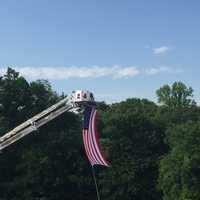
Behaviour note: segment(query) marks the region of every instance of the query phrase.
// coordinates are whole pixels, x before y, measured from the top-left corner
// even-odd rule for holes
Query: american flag
[[[86,154],[92,166],[97,165],[109,166],[100,148],[100,146],[98,136],[96,129],[96,118],[97,112],[95,108],[93,107],[89,107],[89,106],[85,108],[84,118],[83,129],[83,141]]]

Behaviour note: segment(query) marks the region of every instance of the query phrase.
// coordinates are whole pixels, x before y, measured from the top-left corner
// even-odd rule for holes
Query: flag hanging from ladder
[[[89,107],[89,106],[85,108],[84,118],[83,129],[83,141],[85,150],[87,157],[90,162],[92,166],[97,165],[109,166],[107,161],[106,160],[100,147],[98,136],[96,129],[96,120],[97,112],[95,108],[93,107]]]

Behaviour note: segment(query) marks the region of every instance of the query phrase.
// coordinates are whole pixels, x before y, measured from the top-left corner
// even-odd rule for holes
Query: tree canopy
[[[195,104],[195,101],[192,99],[193,95],[193,90],[191,87],[187,87],[184,83],[180,82],[174,82],[171,87],[169,85],[165,85],[156,91],[158,98],[158,102],[169,107],[174,108],[187,107]]]
[[[176,82],[171,85],[165,85],[156,91],[159,105],[146,99],[131,98],[118,103],[107,105],[104,101],[97,104],[99,115],[97,122],[97,126],[102,147],[110,164],[109,168],[95,166],[101,199],[120,200],[195,200],[200,199],[200,173],[199,169],[200,157],[200,110],[193,98],[193,89],[180,82]],[[91,169],[84,152],[81,134],[82,114],[65,113],[33,133],[5,149],[0,156],[0,200],[72,200],[91,200],[96,199],[95,188],[91,174]],[[44,80],[28,81],[13,69],[8,68],[7,73],[0,78],[0,135],[4,134],[19,124],[63,98],[52,90],[50,82]]]

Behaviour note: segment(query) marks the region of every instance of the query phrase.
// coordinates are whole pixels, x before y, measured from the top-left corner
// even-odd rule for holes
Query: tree
[[[166,85],[162,86],[161,88],[156,91],[158,98],[158,102],[162,104],[163,105],[173,108],[175,108],[188,107],[196,104],[194,100],[192,99],[193,95],[193,89],[190,87],[186,87],[186,85],[184,83],[180,82],[174,82],[172,86]]]
[[[30,83],[30,87],[31,95],[32,105],[31,112],[32,110],[32,115],[42,111],[43,110],[53,104],[57,101],[58,101],[60,97],[52,90],[50,83],[46,80],[37,80]]]
[[[162,104],[159,108],[159,118],[167,125],[165,126],[169,126],[172,124],[184,123],[188,121],[189,120],[194,121],[198,120],[200,112],[200,110],[196,105],[196,103],[192,97],[193,97],[193,90],[191,87],[187,87],[186,85],[181,82],[174,82],[171,87],[169,85],[165,85],[156,91],[158,98],[158,102]]]
[[[160,167],[159,186],[162,190],[164,195],[163,200],[195,200],[200,199],[200,170],[199,166],[200,160],[200,139],[199,135],[200,129],[200,121],[196,122],[189,122],[185,124],[180,125],[176,125],[171,128],[167,132],[167,142],[170,149],[169,153],[165,155],[162,159],[160,163]]]
[[[100,176],[100,183],[103,199],[108,199],[113,200],[118,199],[131,200],[129,199],[152,200],[161,199],[161,193],[157,191],[156,186],[157,186],[158,170],[158,159],[164,150],[163,141],[163,135],[164,133],[161,126],[157,122],[156,115],[158,107],[152,102],[146,100],[130,99],[126,101],[112,105],[108,111],[102,114],[102,116],[104,127],[101,127],[102,132],[104,132],[104,140],[103,140],[108,157],[112,167],[101,171]]]
[[[104,169],[98,166],[96,168],[102,198],[113,200],[120,199],[129,200],[134,199],[147,200],[187,200],[200,199],[200,173],[199,166],[200,158],[199,154],[200,150],[199,134],[200,130],[200,110],[192,98],[193,89],[180,82],[175,82],[172,86],[166,85],[160,88],[157,93],[161,106],[145,99],[131,99],[110,105],[103,102],[96,104],[100,115],[97,126],[100,133],[100,141],[112,167]],[[0,200],[42,200],[79,199],[84,200],[95,199],[96,195],[89,164],[84,153],[81,135],[81,115],[66,112],[42,127],[36,132],[27,136],[9,147],[0,156]],[[49,82],[44,80],[37,80],[30,83],[15,70],[8,68],[7,73],[0,78],[0,130],[2,134],[37,113],[52,105],[65,95],[59,96],[53,91]]]
[[[38,131],[31,134],[7,148],[0,156],[0,199],[3,200],[7,199],[12,200],[36,200],[40,199],[44,200],[73,199],[94,199],[95,193],[94,189],[91,190],[93,184],[92,179],[88,165],[83,154],[81,134],[81,121],[79,116],[72,113],[65,113],[38,130]],[[40,80],[29,83],[16,72],[12,69],[8,68],[7,73],[0,79],[1,93],[0,99],[1,107],[0,118],[1,120],[0,127],[3,133],[28,118],[50,106],[61,98],[52,89],[48,81]]]
[[[25,120],[30,115],[31,103],[31,93],[28,82],[16,72],[12,69],[8,68],[6,73],[0,80],[0,120],[1,134]]]

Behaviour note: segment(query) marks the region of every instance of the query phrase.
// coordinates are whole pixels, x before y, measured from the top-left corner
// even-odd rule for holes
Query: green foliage
[[[29,84],[24,78],[19,76],[19,74],[10,68],[8,68],[7,73],[5,76],[0,79],[0,123],[2,128],[5,128],[1,130],[3,131],[7,130],[10,128],[15,126],[24,120],[25,120],[27,115],[30,114],[31,98]]]
[[[44,80],[38,80],[30,83],[31,98],[32,102],[31,101],[32,107],[32,114],[35,114],[39,112],[48,107],[54,103],[58,100],[58,97],[56,93],[52,91],[51,85],[50,85],[48,81]]]
[[[181,82],[176,82],[170,87],[169,85],[165,85],[158,90],[156,91],[158,98],[158,102],[171,108],[176,108],[187,107],[193,105],[195,105],[195,101],[190,98],[193,97],[193,90],[191,87],[187,88],[186,85]]]
[[[196,122],[189,122],[185,124],[175,126],[169,129],[167,133],[167,143],[169,144],[170,150],[168,154],[164,156],[160,163],[160,171],[159,184],[164,194],[164,200],[195,200],[200,198],[200,170],[199,166],[200,160],[200,139],[199,135],[200,131],[200,121]]]
[[[91,174],[83,149],[81,135],[81,122],[79,116],[70,113],[66,113],[41,128],[39,131],[27,136],[23,139],[7,148],[0,156],[0,199],[23,200],[54,199],[95,199],[95,194]],[[22,77],[12,69],[8,69],[7,74],[1,78],[1,97],[0,102],[2,106],[1,119],[8,123],[0,123],[2,134],[9,129],[22,122],[26,119],[48,107],[60,99],[52,90],[50,85],[47,81],[41,80],[29,83]],[[17,108],[26,104],[24,116],[18,114],[22,111]],[[12,101],[15,101],[17,106],[13,106]],[[30,100],[26,103],[26,97]],[[9,123],[13,121],[16,123]],[[27,95],[24,94],[28,91]]]
[[[110,163],[110,167],[106,169],[96,165],[97,178],[100,189],[101,199],[118,200],[193,200],[200,199],[200,172],[199,168],[200,158],[200,109],[192,98],[193,90],[180,82],[175,82],[172,86],[166,85],[157,90],[159,105],[145,99],[131,99],[111,105],[101,102],[97,104],[99,115],[97,127],[100,133],[101,143],[106,156]],[[96,193],[90,167],[84,152],[81,135],[81,116],[70,113],[65,113],[39,129],[39,131],[33,133],[7,148],[0,156],[0,200],[64,200],[71,199],[89,200],[96,199]],[[29,82],[17,72],[8,67],[7,73],[0,79],[0,136],[17,125],[63,98],[64,94],[60,96],[53,91],[48,81],[40,80]]]
[[[193,97],[193,90],[190,86],[189,88],[181,82],[176,82],[170,87],[169,85],[165,85],[158,90],[156,91],[158,98],[158,102],[162,104],[161,105],[159,111],[159,118],[168,126],[171,124],[178,124],[185,123],[188,121],[196,121],[199,117],[200,111],[199,107],[196,106],[196,103],[192,97]]]
[[[103,131],[107,136],[109,140],[107,141],[108,155],[112,167],[102,172],[101,177],[101,185],[104,195],[104,199],[112,199],[110,200],[119,199],[142,199],[160,199],[160,194],[156,188],[157,183],[158,167],[157,161],[164,150],[163,139],[164,132],[157,122],[156,115],[158,107],[153,103],[146,100],[130,99],[118,104],[114,104],[105,114],[103,117],[104,123],[104,127]]]

